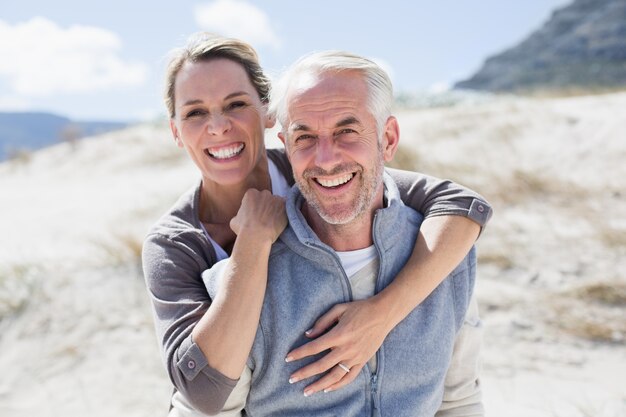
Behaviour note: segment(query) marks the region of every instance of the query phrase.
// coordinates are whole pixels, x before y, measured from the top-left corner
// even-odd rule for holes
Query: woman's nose
[[[221,113],[215,113],[210,115],[209,120],[207,125],[207,129],[208,133],[215,135],[220,135],[225,133],[229,131],[231,127],[230,119]]]

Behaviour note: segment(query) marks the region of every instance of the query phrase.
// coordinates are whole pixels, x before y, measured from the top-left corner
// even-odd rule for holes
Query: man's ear
[[[284,133],[281,131],[279,131],[277,135],[278,135],[278,137],[281,141],[282,142],[285,149],[285,153],[289,161],[290,159],[290,155],[288,151],[287,140]]]
[[[178,147],[182,148],[185,146],[180,138],[180,137],[177,126],[176,126],[174,118],[170,118],[170,128],[175,142]]]
[[[383,131],[382,144],[383,154],[385,162],[390,162],[394,157],[398,147],[400,134],[399,129],[399,125],[397,120],[394,116],[390,116],[385,123],[385,127]]]

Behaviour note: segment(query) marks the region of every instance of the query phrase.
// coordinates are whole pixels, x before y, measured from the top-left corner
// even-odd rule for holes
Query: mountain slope
[[[569,5],[556,10],[546,24],[518,45],[501,53],[487,59],[481,69],[469,79],[457,83],[454,87],[458,89],[468,89],[498,92],[532,92],[546,90],[560,92],[573,92],[596,91],[626,88],[626,0],[576,0]]]
[[[0,114],[0,161],[5,159],[13,153],[25,150],[34,150],[51,145],[63,140],[72,140],[87,136],[90,136],[125,127],[125,123],[111,122],[76,122],[64,117],[42,112],[10,112]]]

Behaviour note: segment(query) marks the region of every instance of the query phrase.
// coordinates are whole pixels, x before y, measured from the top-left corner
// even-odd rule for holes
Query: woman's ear
[[[269,111],[268,110],[268,104],[263,105],[265,112],[265,127],[266,129],[270,129],[274,127],[276,123],[276,120],[273,114]]]
[[[182,148],[185,146],[180,138],[180,137],[177,126],[176,126],[174,118],[170,118],[170,128],[175,142],[178,147]]]

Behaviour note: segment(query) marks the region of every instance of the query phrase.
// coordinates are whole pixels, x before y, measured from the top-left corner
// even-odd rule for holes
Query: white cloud
[[[141,85],[145,81],[147,74],[147,67],[140,63],[124,61],[118,54],[122,42],[116,34],[101,28],[75,25],[63,29],[50,20],[40,17],[35,17],[28,21],[11,26],[0,19],[0,39],[4,39],[0,46],[0,78],[4,78],[6,84],[10,85],[14,93],[26,96],[47,96],[59,93],[80,93],[100,91],[116,87]]]
[[[238,38],[257,46],[266,45],[276,48],[280,47],[281,43],[279,38],[275,33],[273,29],[268,16],[265,12],[253,5],[243,0],[218,0],[211,3],[196,6],[195,11],[195,18],[197,23],[201,29],[218,33],[224,36],[228,36]]]
[[[24,97],[22,97],[11,95],[0,95],[0,111],[22,111],[27,110],[31,108],[32,104],[29,100]]]

